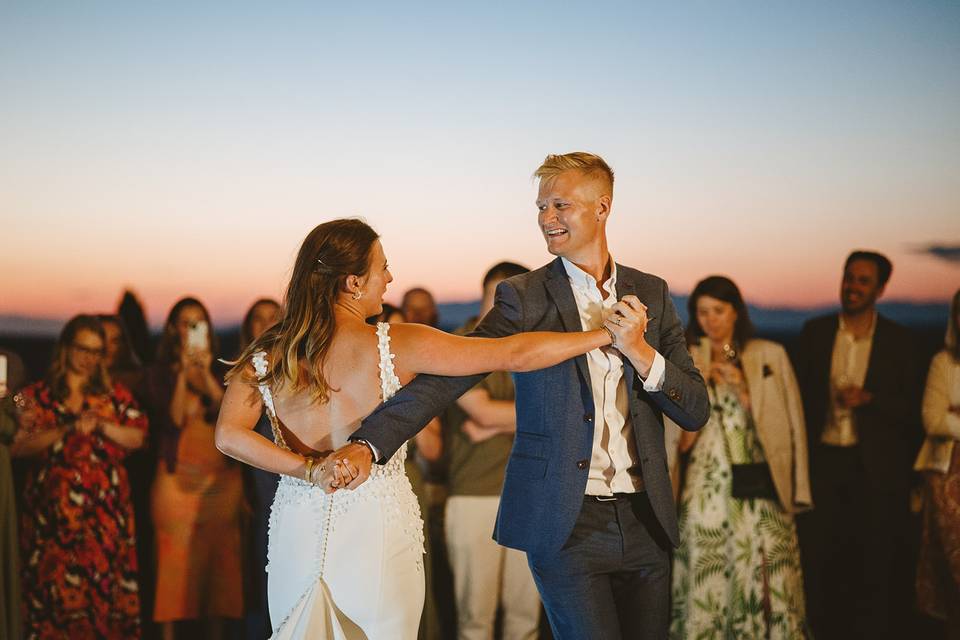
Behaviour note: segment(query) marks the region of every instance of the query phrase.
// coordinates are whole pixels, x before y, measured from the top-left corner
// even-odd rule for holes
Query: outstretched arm
[[[397,358],[395,364],[401,372],[412,374],[424,373],[447,376],[462,376],[499,370],[523,372],[546,368],[587,352],[610,344],[610,335],[602,330],[583,332],[526,332],[499,338],[472,336],[466,337],[449,334],[425,325],[404,323],[392,326],[392,345]]]
[[[362,421],[360,428],[351,436],[351,440],[364,440],[372,444],[379,454],[378,462],[383,463],[435,416],[469,389],[482,380],[485,373],[455,377],[425,374],[418,376],[386,403],[376,409]],[[494,307],[471,335],[493,337],[512,335],[522,330],[522,308],[519,296],[515,288],[505,281],[498,286]],[[447,359],[456,359],[456,354],[447,354]]]

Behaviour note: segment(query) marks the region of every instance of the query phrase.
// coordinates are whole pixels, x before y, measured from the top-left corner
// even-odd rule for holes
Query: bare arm
[[[445,333],[425,325],[403,323],[391,326],[392,345],[397,356],[397,367],[409,373],[424,373],[448,376],[462,376],[499,370],[524,372],[549,367],[597,348],[611,344],[609,336],[604,330],[584,332],[536,332],[520,333],[501,338],[464,337]]]
[[[482,388],[474,388],[467,392],[456,401],[460,407],[479,428],[493,430],[503,433],[514,431],[516,426],[516,415],[514,402],[507,400],[493,400],[487,390]]]
[[[49,429],[38,432],[28,434],[22,431],[18,432],[10,448],[12,457],[32,457],[40,454],[45,451],[53,444],[65,436],[69,430],[66,426],[53,429]]]
[[[228,386],[223,398],[215,430],[215,442],[218,449],[224,454],[254,467],[275,473],[303,478],[306,468],[306,459],[302,456],[277,446],[256,432],[254,428],[262,413],[263,405],[259,393],[255,387],[237,380]]]
[[[423,458],[429,462],[434,462],[440,459],[443,449],[441,424],[439,418],[435,418],[428,423],[426,427],[415,436],[415,441],[418,452]]]
[[[144,432],[138,429],[123,426],[113,422],[101,422],[99,427],[103,435],[116,443],[125,449],[130,450],[138,449],[143,445],[145,438]]]
[[[173,394],[172,394],[169,406],[170,422],[179,429],[183,428],[185,420],[185,407],[187,395],[187,378],[185,370],[182,366],[176,374],[176,380]]]

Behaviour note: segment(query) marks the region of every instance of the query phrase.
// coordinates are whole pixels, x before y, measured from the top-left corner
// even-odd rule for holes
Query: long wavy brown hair
[[[66,382],[68,353],[78,333],[82,331],[89,331],[99,336],[106,345],[106,336],[100,320],[95,316],[82,314],[73,317],[66,324],[60,334],[56,345],[52,362],[46,376],[46,381],[52,392],[53,397],[60,402],[69,396],[69,389]],[[102,357],[96,371],[87,382],[83,391],[84,395],[98,395],[107,393],[111,388],[111,381]]]
[[[346,288],[346,280],[349,275],[364,276],[368,272],[372,249],[379,236],[369,225],[359,219],[337,219],[317,226],[305,238],[297,256],[290,281],[285,292],[279,321],[245,349],[226,377],[228,382],[241,373],[243,381],[254,382],[244,373],[253,355],[261,350],[267,354],[268,368],[266,376],[260,380],[277,389],[289,386],[295,392],[308,389],[315,401],[327,403],[332,390],[323,374],[323,366],[336,330],[334,307],[339,293]]]

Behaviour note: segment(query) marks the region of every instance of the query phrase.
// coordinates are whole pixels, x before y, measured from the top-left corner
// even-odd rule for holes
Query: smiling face
[[[564,257],[577,264],[593,262],[602,257],[605,250],[605,224],[610,211],[612,198],[603,180],[574,169],[561,173],[554,178],[541,180],[537,199],[538,223],[546,241],[548,250],[551,254]]]
[[[696,302],[696,320],[706,336],[713,342],[719,344],[732,344],[734,332],[738,315],[733,304],[707,295],[701,295]]]
[[[877,264],[871,260],[852,260],[844,271],[841,287],[841,304],[844,312],[851,315],[858,314],[872,309],[878,298],[883,294],[884,287],[879,284],[879,274]]]
[[[359,286],[362,293],[361,299],[357,302],[362,307],[365,317],[370,317],[381,313],[383,301],[388,285],[393,279],[381,241],[375,240],[371,248],[370,257],[367,273],[359,279]]]

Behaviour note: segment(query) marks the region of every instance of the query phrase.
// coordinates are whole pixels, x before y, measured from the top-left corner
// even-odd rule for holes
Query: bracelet
[[[314,462],[314,458],[309,456],[305,456],[305,466],[304,481],[308,483],[313,484],[312,476],[311,478]]]
[[[610,338],[610,346],[616,346],[616,337],[612,330],[602,323],[600,328],[607,333]]]

